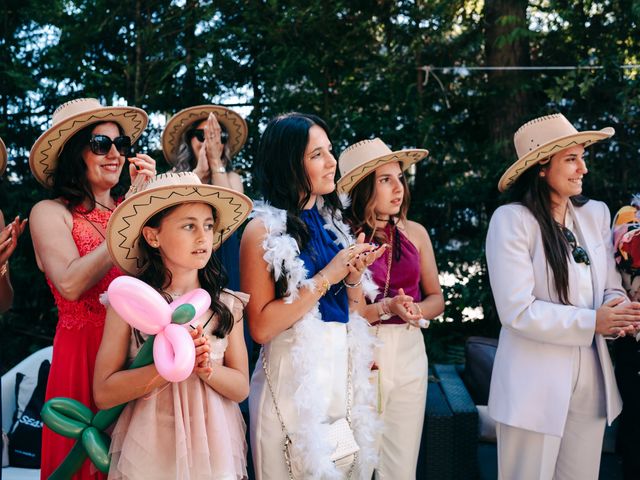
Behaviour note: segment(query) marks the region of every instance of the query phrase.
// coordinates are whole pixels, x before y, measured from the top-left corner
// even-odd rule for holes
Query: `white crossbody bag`
[[[347,389],[347,399],[346,416],[335,421],[329,425],[328,440],[330,445],[335,445],[330,458],[339,470],[345,473],[347,480],[351,478],[356,464],[359,447],[355,439],[351,425],[352,381],[351,355],[349,351],[348,356]],[[283,419],[277,403],[270,376],[270,372],[263,347],[262,352],[262,365],[277,416],[284,436],[283,449],[284,457],[289,475],[289,480],[304,478],[304,472],[297,471],[296,467],[300,462],[292,462],[292,441]]]

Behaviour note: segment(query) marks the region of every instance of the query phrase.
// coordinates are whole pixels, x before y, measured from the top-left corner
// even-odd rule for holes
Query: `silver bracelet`
[[[347,288],[356,288],[361,285],[362,281],[362,278],[355,283],[351,284],[346,281],[346,279],[343,279],[342,282]]]

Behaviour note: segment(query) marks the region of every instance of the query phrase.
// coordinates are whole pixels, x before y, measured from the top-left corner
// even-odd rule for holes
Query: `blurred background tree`
[[[152,121],[140,144],[158,160],[160,171],[168,168],[159,149],[159,138],[166,118],[182,108],[201,103],[221,103],[240,110],[250,125],[250,139],[235,161],[253,198],[258,192],[251,179],[251,167],[261,132],[271,116],[293,110],[316,113],[329,122],[336,153],[357,140],[379,136],[393,148],[426,147],[432,153],[412,174],[412,217],[424,224],[432,236],[446,297],[446,313],[424,333],[431,362],[461,362],[464,339],[470,335],[497,335],[499,328],[485,270],[484,239],[490,214],[503,201],[496,188],[498,177],[515,158],[511,137],[519,125],[536,116],[562,111],[579,129],[615,126],[617,136],[590,149],[586,194],[605,201],[614,213],[640,186],[640,177],[633,174],[640,145],[638,131],[639,88],[638,69],[619,66],[638,64],[640,0],[375,0],[246,0],[135,0],[127,3],[104,0],[5,0],[0,7],[0,134],[9,148],[10,162],[0,190],[0,206],[6,217],[27,216],[33,204],[48,194],[29,176],[28,153],[32,143],[49,124],[54,109],[66,100],[86,96],[99,97],[104,104],[123,103],[143,107]],[[1,339],[0,360],[2,372],[33,350],[51,343],[55,330],[56,312],[45,280],[35,265],[30,238],[26,233],[11,261],[16,297],[12,311],[0,316]],[[535,70],[475,70],[466,67],[517,66],[540,68]],[[548,70],[548,66],[578,66],[573,70]]]

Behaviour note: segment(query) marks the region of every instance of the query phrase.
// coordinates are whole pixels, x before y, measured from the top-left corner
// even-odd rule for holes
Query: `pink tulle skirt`
[[[246,428],[238,404],[220,395],[193,374],[186,381],[173,383],[127,405],[120,417],[112,434],[111,453],[112,457],[109,479],[169,479],[192,480],[197,479],[220,480],[238,480],[247,478],[246,463],[247,448],[245,438]]]

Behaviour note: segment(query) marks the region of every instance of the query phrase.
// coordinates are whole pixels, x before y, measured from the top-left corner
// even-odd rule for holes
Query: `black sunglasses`
[[[205,142],[205,134],[204,129],[193,129],[189,131],[188,136],[189,140],[195,137],[199,142]],[[228,139],[228,133],[223,129],[221,129],[220,136],[222,144],[226,144]]]
[[[559,225],[565,239],[569,245],[572,250],[572,255],[576,263],[583,263],[586,265],[590,265],[590,260],[588,255],[585,249],[577,244],[576,238],[572,231],[565,226]]]
[[[113,139],[105,135],[93,135],[89,141],[89,145],[92,152],[97,155],[106,155],[110,150],[113,144],[120,155],[126,155],[131,146],[131,140],[129,136],[119,136]]]

